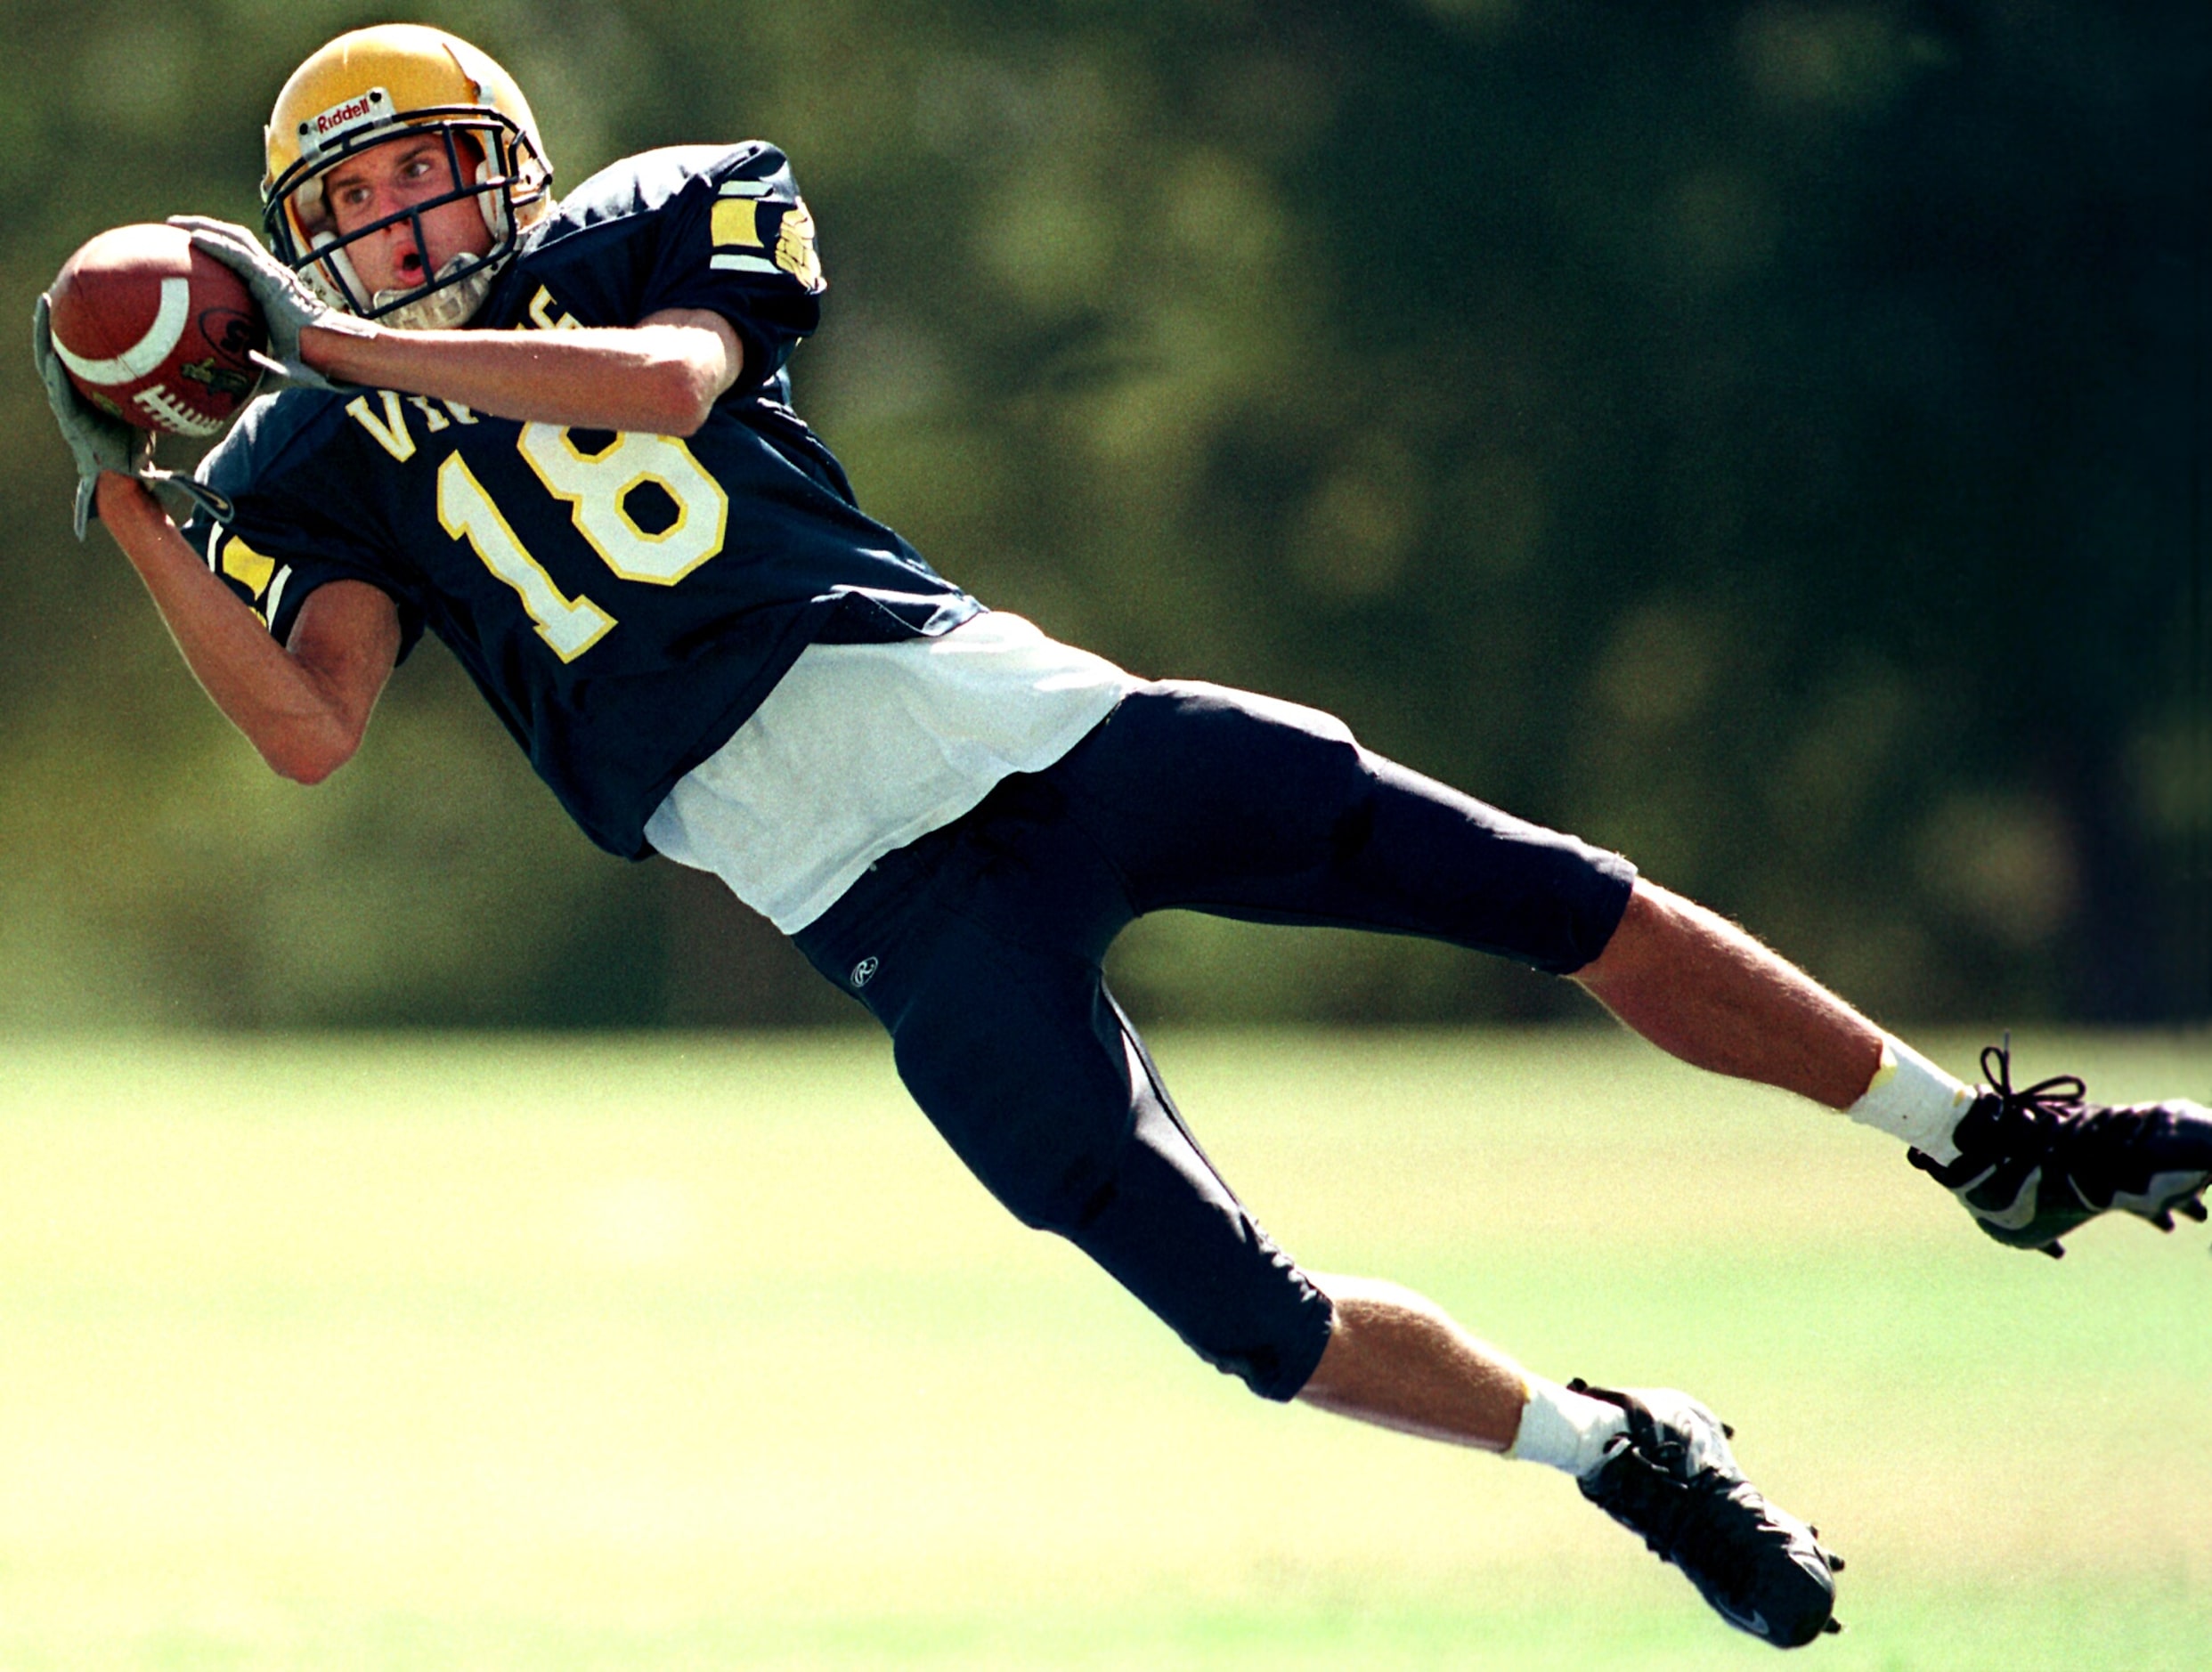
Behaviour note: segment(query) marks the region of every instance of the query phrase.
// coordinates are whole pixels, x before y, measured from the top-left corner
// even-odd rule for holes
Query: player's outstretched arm
[[[687,436],[701,427],[716,400],[734,384],[743,369],[743,345],[729,323],[711,311],[670,310],[650,316],[635,328],[511,332],[483,330],[394,331],[349,322],[345,331],[310,326],[301,333],[301,353],[307,364],[331,379],[453,401],[486,414],[525,421]]]
[[[456,402],[488,414],[523,421],[677,435],[693,434],[743,369],[743,344],[727,320],[703,310],[663,310],[631,326],[543,332],[394,331],[339,312],[320,298],[243,227],[204,217],[176,216],[170,223],[189,231],[196,249],[233,269],[254,296],[270,335],[265,363],[295,381],[319,386],[362,385]]]
[[[373,707],[396,661],[402,636],[396,608],[387,595],[361,581],[336,580],[317,588],[301,606],[288,645],[279,645],[258,618],[210,572],[150,493],[130,478],[109,471],[98,479],[99,515],[141,576],[191,670],[220,710],[244,733],[275,772],[304,784],[321,782],[353,756],[365,732]]]

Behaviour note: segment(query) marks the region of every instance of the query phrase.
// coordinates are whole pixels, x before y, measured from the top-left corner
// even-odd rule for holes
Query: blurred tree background
[[[2200,0],[2117,8],[2065,0],[1598,4],[1594,0],[461,0],[413,10],[501,58],[531,93],[563,183],[651,145],[761,135],[791,151],[817,216],[832,282],[825,328],[793,363],[801,407],[848,463],[866,503],[975,592],[1140,670],[1243,684],[1340,711],[1370,743],[1525,815],[1574,830],[1729,913],[1889,1019],[2200,1019],[2212,1013],[2212,749],[2206,625],[2208,193],[2212,191],[2212,15]],[[0,1024],[694,1024],[859,1018],[716,886],[665,864],[608,860],[570,828],[441,649],[403,669],[357,762],[313,791],[277,782],[199,696],[106,535],[68,537],[69,467],[21,350],[0,358],[6,596],[0,638]],[[104,226],[191,209],[256,223],[260,126],[285,74],[328,36],[391,13],[321,0],[0,0],[0,271],[17,320],[72,248]],[[1557,983],[1411,942],[1268,932],[1175,916],[1132,931],[1118,977],[1147,1015],[1403,1019],[1549,1015],[1569,1002]]]

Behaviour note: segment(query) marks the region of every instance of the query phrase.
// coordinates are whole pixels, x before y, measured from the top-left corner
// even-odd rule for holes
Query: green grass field
[[[142,1668],[1703,1668],[1769,1661],[1556,1475],[1263,1404],[1204,1368],[1068,1248],[1021,1230],[970,1182],[899,1092],[873,1037],[733,1040],[15,1041],[0,1092],[0,1667]],[[1690,1387],[1732,1420],[1753,1475],[1848,1554],[1843,1635],[1805,1654],[1826,1668],[2201,1668],[2212,1652],[2212,1233],[2097,1226],[2059,1264],[1988,1246],[1889,1142],[1775,1096],[1706,1081],[1603,1030],[1517,1035],[1166,1036],[1158,1054],[1209,1148],[1270,1228],[1309,1264],[1410,1281],[1541,1370]],[[2212,1090],[2212,1039],[2021,1041],[2024,1075],[2080,1067],[2104,1094]]]

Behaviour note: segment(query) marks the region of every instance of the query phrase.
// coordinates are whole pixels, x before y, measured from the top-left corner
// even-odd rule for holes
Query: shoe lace
[[[2039,1160],[2047,1156],[2066,1126],[2066,1108],[2078,1113],[2086,1095],[2086,1084],[2078,1075],[2055,1075],[2018,1090],[2011,1084],[2009,1038],[2005,1043],[1986,1047],[1981,1054],[1981,1066],[1988,1084],[1999,1098],[1999,1120],[2006,1130],[2007,1151],[2016,1158]]]
[[[2046,1178],[2062,1177],[2087,1206],[2108,1205],[2121,1185],[2125,1161],[2119,1148],[2110,1143],[2080,1141],[2109,1130],[2111,1122],[2127,1113],[2086,1104],[2085,1082],[2078,1075],[2057,1075],[2016,1090],[2009,1081],[2009,1040],[2005,1045],[1986,1047],[1980,1062],[1988,1084],[1998,1098],[1998,1127],[2008,1161],[2024,1169],[2046,1166]]]

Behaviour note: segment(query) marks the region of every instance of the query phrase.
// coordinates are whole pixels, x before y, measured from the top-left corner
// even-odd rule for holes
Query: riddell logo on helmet
[[[316,127],[319,134],[326,134],[335,128],[368,115],[371,108],[369,99],[365,96],[316,118]]]
[[[374,88],[342,102],[299,123],[298,133],[305,148],[312,150],[349,128],[386,117],[391,110],[390,97],[383,88]]]

